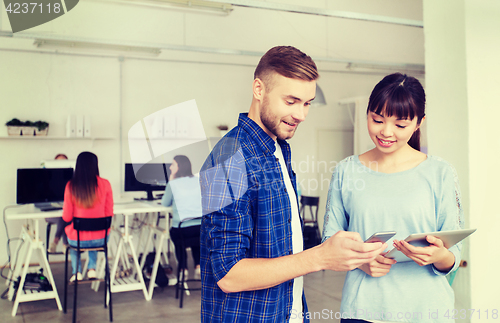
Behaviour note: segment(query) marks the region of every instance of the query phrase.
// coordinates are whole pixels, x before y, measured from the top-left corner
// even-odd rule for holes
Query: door
[[[321,233],[323,226],[323,220],[325,213],[327,198],[331,177],[334,169],[338,163],[347,157],[353,155],[354,139],[353,141],[354,133],[352,129],[341,130],[318,130],[318,145],[317,143],[318,150],[317,157],[318,155],[317,168],[317,183],[318,185],[317,194],[320,198],[319,203],[318,222]]]

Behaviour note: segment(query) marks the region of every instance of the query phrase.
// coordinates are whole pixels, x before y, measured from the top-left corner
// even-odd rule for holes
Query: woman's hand
[[[357,268],[359,268],[367,274],[373,277],[381,277],[386,275],[391,269],[392,265],[396,263],[396,260],[384,257],[382,254],[376,257],[373,261],[364,264]]]
[[[425,239],[431,244],[426,247],[416,247],[405,241],[394,240],[393,246],[421,266],[432,264],[439,270],[444,272],[448,271],[453,267],[455,260],[454,256],[444,245],[441,239],[428,235]]]

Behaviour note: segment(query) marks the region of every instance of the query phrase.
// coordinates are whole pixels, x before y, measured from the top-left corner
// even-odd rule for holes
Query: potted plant
[[[32,121],[21,121],[15,118],[6,123],[8,130],[8,136],[47,136],[48,132],[49,123],[42,121],[30,122]]]

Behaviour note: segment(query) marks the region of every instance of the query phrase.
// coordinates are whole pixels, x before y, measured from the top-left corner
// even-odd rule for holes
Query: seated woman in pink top
[[[73,177],[66,186],[64,198],[63,213],[63,220],[71,223],[74,217],[83,218],[95,218],[107,216],[113,216],[113,199],[111,186],[108,180],[99,177],[98,162],[97,156],[90,152],[81,152],[77,158],[75,170]],[[103,245],[104,235],[104,231],[80,231],[80,248],[89,248]],[[80,256],[75,249],[70,249],[73,274],[69,282],[82,279]],[[88,255],[89,259],[87,277],[90,279],[96,279],[96,271],[97,251],[89,251]],[[72,223],[65,228],[68,239],[69,245],[76,248],[77,246],[77,233]]]

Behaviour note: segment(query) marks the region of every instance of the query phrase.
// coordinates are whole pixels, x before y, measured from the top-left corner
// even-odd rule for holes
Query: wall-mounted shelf
[[[128,137],[123,139],[132,140],[141,140],[160,141],[177,140],[196,141],[202,141],[208,139],[205,137],[199,137],[201,138],[193,137],[156,137],[152,138],[138,137]]]
[[[15,140],[91,140],[89,141],[98,140],[115,140],[118,138],[114,137],[67,137],[45,136],[0,136],[0,140],[14,139]]]

